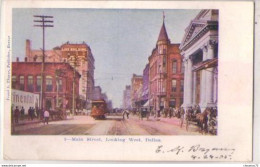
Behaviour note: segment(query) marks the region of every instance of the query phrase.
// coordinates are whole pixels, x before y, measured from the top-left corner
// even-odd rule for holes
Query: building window
[[[15,89],[16,87],[17,80],[16,76],[12,76],[12,88]]]
[[[176,82],[177,83],[175,79],[173,79],[172,82],[172,92],[176,92],[176,84],[177,86]]]
[[[184,73],[185,68],[184,63],[185,62],[182,62],[181,67],[181,73]]]
[[[36,91],[39,92],[41,91],[41,76],[37,76],[36,81]]]
[[[33,92],[33,76],[28,76],[27,88],[29,92]]]
[[[53,89],[52,77],[50,76],[46,76],[46,90],[47,92],[51,92]]]
[[[166,56],[163,56],[163,67],[167,66],[166,65]]]
[[[185,81],[181,80],[181,92],[185,91],[184,90],[184,82]]]
[[[174,60],[172,62],[172,70],[173,74],[177,73],[177,62],[178,61]]]
[[[58,91],[61,92],[63,91],[63,89],[62,85],[63,87],[62,83],[62,79],[58,79],[57,83],[58,81]]]
[[[24,90],[24,76],[20,76],[20,82],[19,80],[20,90]]]
[[[163,48],[163,54],[166,54],[166,48]]]
[[[171,107],[175,108],[176,104],[176,100],[173,98],[174,99],[170,99],[169,106],[170,107]]]

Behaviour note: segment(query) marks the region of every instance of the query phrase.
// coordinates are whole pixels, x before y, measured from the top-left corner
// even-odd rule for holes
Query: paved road
[[[16,127],[14,134],[21,135],[200,135],[196,126],[190,126],[188,133],[183,126],[181,129],[178,125],[179,125],[179,120],[175,118],[164,118],[160,120],[153,118],[140,120],[137,116],[130,116],[130,119],[123,120],[121,116],[108,116],[106,120],[95,120],[88,116],[76,116],[71,120],[65,120],[61,121],[51,122],[47,125],[43,125],[43,123],[40,123],[28,126],[27,125]]]

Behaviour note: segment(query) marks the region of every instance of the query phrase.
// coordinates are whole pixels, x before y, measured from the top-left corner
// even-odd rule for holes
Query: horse
[[[202,113],[197,113],[196,115],[196,119],[200,128],[200,131],[203,135],[203,132],[207,133],[208,131],[208,115],[212,114],[211,113],[211,109],[210,108],[206,108]]]

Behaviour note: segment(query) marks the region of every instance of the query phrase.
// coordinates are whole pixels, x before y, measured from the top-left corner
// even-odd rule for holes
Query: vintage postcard
[[[236,2],[140,1],[136,2],[102,1],[3,1],[3,38],[1,42],[3,46],[2,57],[5,76],[4,81],[4,158],[10,160],[104,160],[139,161],[252,161],[253,51],[253,2]]]

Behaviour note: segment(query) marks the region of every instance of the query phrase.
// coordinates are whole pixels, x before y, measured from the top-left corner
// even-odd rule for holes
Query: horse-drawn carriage
[[[63,109],[59,108],[54,109],[56,110],[50,110],[50,116],[51,120],[62,120],[66,118],[66,113],[61,110]]]
[[[146,118],[148,119],[149,117],[149,112],[147,107],[143,107],[141,108],[140,109],[140,117],[141,119]]]
[[[186,111],[186,116],[185,116],[187,123],[186,127],[187,131],[188,129],[189,124],[193,123],[197,125],[200,129],[200,132],[203,133],[203,132],[208,133],[215,135],[217,134],[217,108],[209,108],[211,107],[206,108],[203,112],[201,112],[199,107],[194,107],[196,108],[188,108]]]

